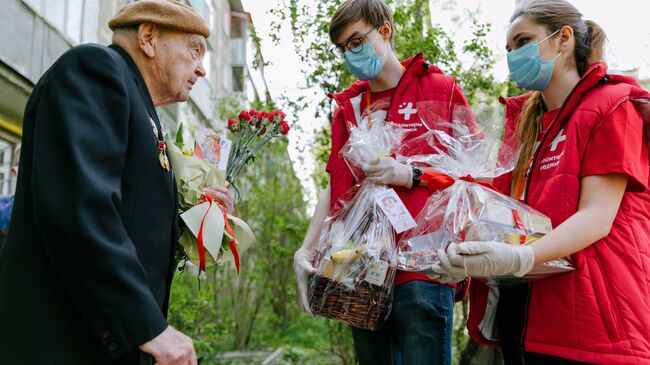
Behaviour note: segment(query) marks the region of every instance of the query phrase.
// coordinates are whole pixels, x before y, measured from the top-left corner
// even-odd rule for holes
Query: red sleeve
[[[623,174],[629,177],[627,191],[644,192],[648,185],[648,179],[649,165],[647,140],[644,136],[643,129],[643,119],[631,101],[627,101],[619,106],[607,117],[592,130],[581,165],[581,176],[616,174]]]
[[[332,130],[332,142],[330,154],[327,164],[326,170],[330,175],[330,187],[331,191],[330,204],[330,211],[334,207],[343,194],[350,190],[354,184],[354,179],[352,174],[344,160],[340,155],[340,151],[347,141],[349,137],[345,123],[345,119],[343,115],[343,111],[338,107],[333,115]]]

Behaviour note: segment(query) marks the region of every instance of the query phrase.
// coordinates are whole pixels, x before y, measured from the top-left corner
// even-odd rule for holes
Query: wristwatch
[[[420,178],[422,175],[422,171],[418,168],[413,166],[412,169],[413,173],[412,174],[412,188],[419,186],[420,182],[421,182]]]

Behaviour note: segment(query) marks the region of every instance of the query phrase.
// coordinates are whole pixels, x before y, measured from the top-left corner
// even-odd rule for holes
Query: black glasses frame
[[[345,42],[341,44],[335,44],[335,48],[332,48],[332,52],[336,53],[342,56],[346,51],[346,49],[355,54],[357,54],[363,51],[363,47],[357,48],[364,45],[363,41],[372,31],[380,29],[377,27],[371,29],[367,32],[361,36],[349,39]],[[351,42],[358,42],[357,46],[352,47]],[[359,49],[356,52],[355,49]]]

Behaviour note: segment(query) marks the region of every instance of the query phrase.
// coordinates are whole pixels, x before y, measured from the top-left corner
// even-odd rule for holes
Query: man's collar
[[[114,44],[109,45],[109,47],[119,53],[125,61],[129,68],[133,77],[133,78],[141,92],[143,97],[145,100],[146,106],[153,119],[158,120],[158,118],[153,101],[153,100],[142,75],[142,74],[133,60],[126,50],[119,46]]]
[[[137,66],[133,60],[133,58],[129,55],[127,51],[121,47],[115,44],[108,45],[108,47],[114,50],[119,53],[126,62],[130,70],[134,77],[135,81],[139,84],[145,84],[141,73]]]

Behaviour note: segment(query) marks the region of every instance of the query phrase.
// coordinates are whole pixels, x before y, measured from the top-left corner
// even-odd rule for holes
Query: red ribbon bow
[[[420,180],[427,183],[426,187],[430,190],[434,191],[443,190],[453,185],[457,181],[454,178],[444,173],[429,170],[425,170],[420,178]],[[483,182],[478,181],[470,175],[458,178],[458,179],[468,182],[477,184],[496,191],[497,190],[493,185]]]
[[[197,237],[197,242],[199,258],[199,267],[201,271],[206,271],[205,253],[205,249],[203,237],[203,229],[205,220],[210,211],[215,200],[211,195],[203,193],[200,197],[202,201],[209,204],[208,208],[205,213],[203,218],[202,218]],[[217,203],[223,213],[226,232],[232,237],[229,243],[230,249],[233,255],[236,268],[238,275],[240,272],[240,261],[234,237],[234,232],[228,220],[226,209],[223,205]]]

